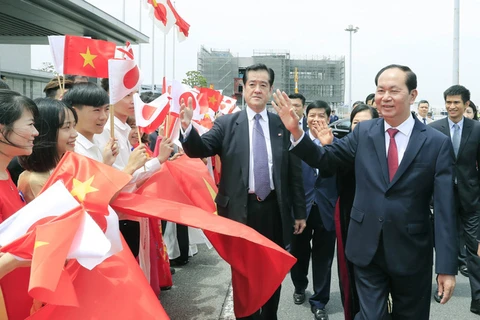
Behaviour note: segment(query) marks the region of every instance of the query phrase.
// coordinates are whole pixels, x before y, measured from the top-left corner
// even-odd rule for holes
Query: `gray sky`
[[[292,57],[333,56],[346,56],[346,87],[348,91],[349,35],[344,29],[350,24],[360,27],[359,32],[353,35],[353,72],[352,101],[363,100],[369,93],[374,92],[374,77],[379,69],[391,63],[406,64],[417,74],[419,95],[417,100],[426,99],[434,106],[441,108],[443,104],[443,91],[452,84],[453,30],[453,0],[405,0],[399,1],[377,0],[338,0],[322,1],[300,0],[244,0],[240,1],[218,0],[199,1],[195,0],[175,0],[178,13],[191,25],[189,39],[176,45],[176,78],[182,80],[186,71],[197,69],[197,52],[202,44],[208,48],[227,49],[241,56],[251,56],[254,50],[289,50]],[[476,78],[480,65],[477,52],[480,47],[480,34],[477,23],[480,6],[480,0],[461,0],[460,15],[460,83],[471,91],[473,101],[480,105],[480,89]],[[127,11],[125,22],[139,29],[140,11],[142,7],[142,32],[150,36],[152,32],[152,24],[145,5],[140,5],[140,0],[125,0]],[[157,29],[155,33],[155,82],[160,84],[163,74],[163,34]],[[122,1],[89,0],[89,2],[122,21]],[[151,44],[141,45],[141,68],[144,73],[144,83],[151,83]],[[38,68],[42,61],[51,61],[49,49],[34,47],[36,55],[32,60],[32,68]],[[172,55],[173,41],[172,32],[167,37],[167,78],[172,78]],[[140,55],[137,47],[134,54]]]

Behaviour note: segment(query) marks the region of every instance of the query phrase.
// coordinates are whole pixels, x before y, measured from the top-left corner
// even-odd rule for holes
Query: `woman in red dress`
[[[14,157],[28,155],[32,153],[34,138],[39,135],[34,125],[38,112],[37,107],[32,100],[16,92],[9,90],[0,90],[0,222],[2,222],[24,206],[25,202],[22,194],[18,191],[7,170],[7,166]],[[3,297],[0,295],[0,309],[6,308],[6,314],[0,314],[0,319],[17,320],[22,320],[29,316],[33,300],[28,294],[28,285],[30,268],[17,268],[25,265],[25,262],[19,262],[7,253],[0,256],[0,287]]]

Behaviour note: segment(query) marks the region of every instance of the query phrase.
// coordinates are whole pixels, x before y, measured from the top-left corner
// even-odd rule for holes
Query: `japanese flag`
[[[188,99],[191,98],[192,100],[193,116],[192,120],[201,120],[203,117],[200,112],[200,104],[198,100],[199,90],[194,89],[187,85],[179,82],[175,80],[172,81],[171,91],[172,103],[170,111],[173,115],[178,117],[180,112],[180,105],[183,98],[186,105],[188,105]]]
[[[170,95],[167,93],[162,94],[162,95],[153,101],[147,104],[142,101],[138,93],[135,93],[134,98],[135,118],[137,126],[142,128],[142,131],[146,133],[152,133],[164,122],[165,118],[168,113],[170,109]]]
[[[125,49],[121,48],[117,50],[123,53],[123,59],[110,59],[108,63],[109,83],[110,104],[114,104],[124,98],[125,96],[138,89],[141,83],[141,73],[135,60],[134,59],[133,51],[129,42],[127,42]]]
[[[227,96],[223,96],[222,102],[220,104],[219,111],[223,114],[227,114],[237,112],[241,110],[237,107],[236,106],[236,102],[237,100]],[[238,111],[235,110],[238,109]]]

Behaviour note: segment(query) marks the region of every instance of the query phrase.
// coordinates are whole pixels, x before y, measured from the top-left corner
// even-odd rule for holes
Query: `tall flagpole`
[[[163,67],[163,75],[166,79],[166,57],[167,49],[166,51],[167,43],[167,36],[164,32],[164,47],[163,62],[164,66]]]
[[[155,71],[154,73],[155,67],[154,69],[155,61],[155,45],[154,47],[155,40],[154,42],[155,34],[155,24],[153,20],[152,22],[152,38],[151,42],[152,46],[152,59],[151,70],[152,74],[151,79],[151,91],[155,90],[154,89],[154,79]]]
[[[175,53],[176,37],[175,27],[174,25],[173,38],[173,53],[172,70],[173,68],[172,76],[172,80],[175,80],[175,59],[176,51]],[[173,5],[175,9],[175,5],[176,1],[174,1],[173,4]]]
[[[143,3],[139,2],[139,28],[140,34],[142,31],[142,4]],[[139,42],[138,47],[139,57],[137,61],[138,65],[141,71],[141,56],[142,58],[141,51],[141,45]]]
[[[460,1],[458,0],[454,0],[454,18],[453,51],[453,75],[452,84],[459,84],[459,29],[459,25],[460,5]]]

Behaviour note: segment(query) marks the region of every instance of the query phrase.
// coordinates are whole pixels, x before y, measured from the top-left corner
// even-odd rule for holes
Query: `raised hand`
[[[171,139],[169,138],[163,138],[160,144],[160,148],[159,153],[157,157],[161,164],[168,160],[173,150],[173,143]]]
[[[143,143],[133,150],[129,157],[127,165],[123,171],[132,174],[138,169],[145,165],[145,164],[148,160],[148,156],[146,151],[146,147]]]
[[[183,98],[181,99],[180,110],[179,119],[180,117],[182,127],[185,131],[186,130],[190,124],[193,117],[193,101],[191,97],[189,97],[187,102],[188,104],[187,106]]]
[[[109,165],[110,167],[114,163],[119,152],[118,145],[116,142],[116,139],[114,139],[110,137],[110,138],[102,153],[103,159],[103,163]]]
[[[315,123],[310,129],[320,142],[323,146],[327,145],[332,143],[334,139],[334,136],[331,128],[328,127],[328,125],[325,120],[321,119]]]
[[[295,140],[298,140],[302,136],[303,132],[302,128],[300,128],[299,123],[300,119],[293,108],[290,100],[287,94],[277,89],[273,94],[273,98],[272,105],[281,119],[286,128],[286,129],[290,131]]]

